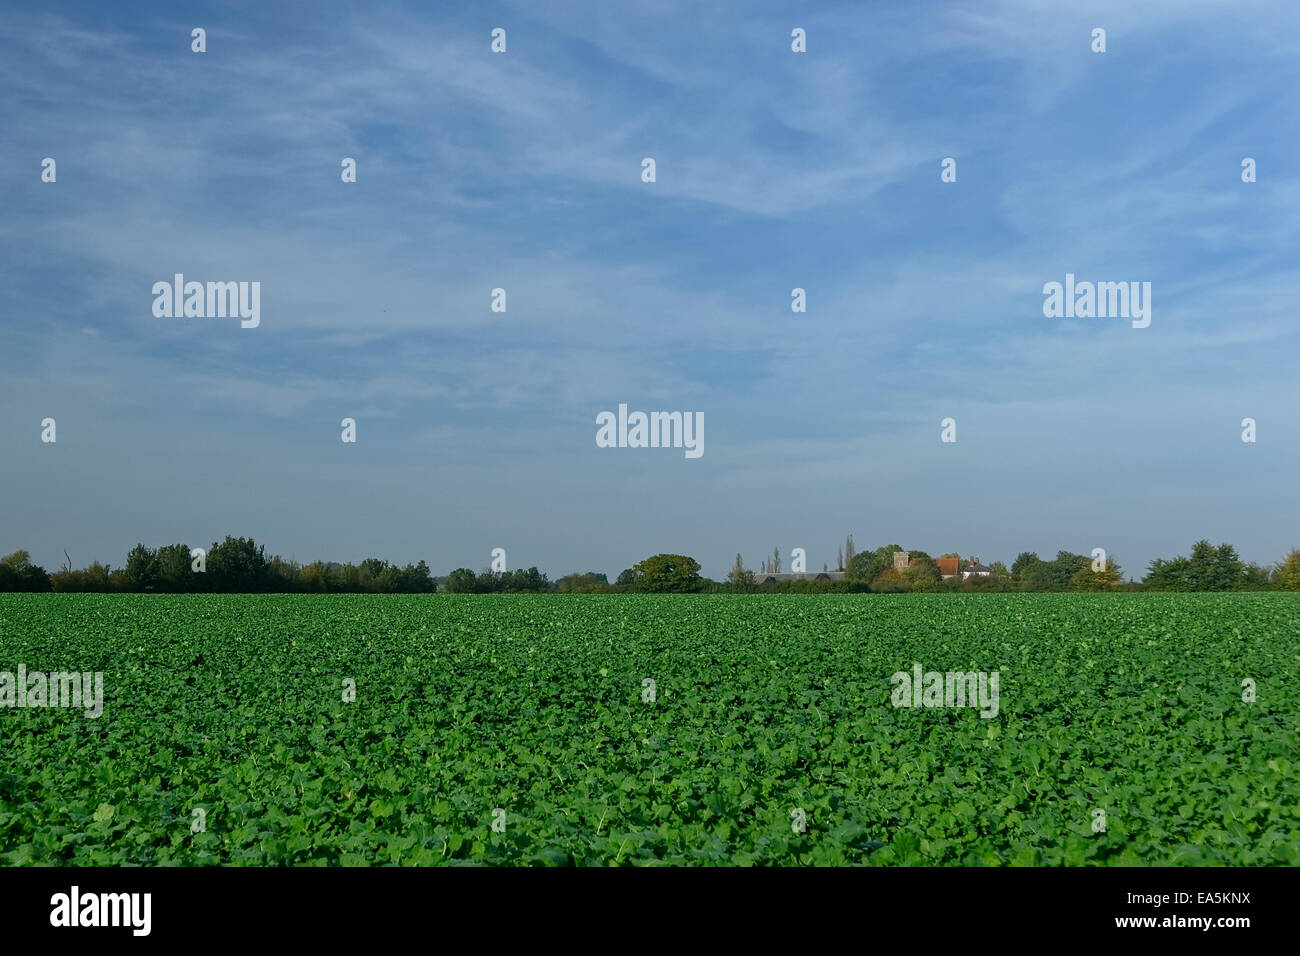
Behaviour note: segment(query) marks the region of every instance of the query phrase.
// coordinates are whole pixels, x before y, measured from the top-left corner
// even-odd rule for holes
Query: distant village
[[[764,560],[761,571],[754,573],[754,583],[763,585],[806,580],[825,581],[843,581],[848,572],[844,570],[825,570],[814,572],[783,572],[767,570],[772,564]],[[963,581],[973,577],[990,578],[992,569],[982,564],[977,557],[971,556],[964,565],[960,557],[942,557],[930,559],[938,568],[943,579],[947,580],[959,577]],[[918,561],[905,551],[893,551],[893,569],[901,573]]]
[[[1118,563],[1100,547],[1085,555],[1062,550],[1053,558],[1040,558],[1036,552],[1021,552],[1009,566],[951,552],[936,557],[892,543],[858,553],[850,534],[838,549],[835,570],[808,571],[806,550],[794,547],[789,554],[791,571],[783,571],[779,548],[754,571],[747,568],[740,553],[724,581],[703,577],[700,563],[688,555],[658,552],[623,570],[611,584],[604,571],[571,572],[553,581],[535,566],[506,570],[504,548],[493,549],[491,566],[477,572],[464,565],[436,578],[424,560],[402,566],[372,556],[354,564],[318,560],[303,564],[294,559],[269,554],[251,538],[229,536],[205,549],[181,543],[151,547],[138,542],[118,568],[97,561],[75,570],[66,551],[67,564],[52,573],[31,561],[29,552],[20,549],[0,558],[0,592],[243,593],[472,593],[552,591],[590,593],[810,592],[1005,591],[1151,591],[1300,590],[1300,548],[1270,567],[1243,561],[1232,544],[1197,540],[1188,555],[1153,559],[1142,581],[1125,581]]]

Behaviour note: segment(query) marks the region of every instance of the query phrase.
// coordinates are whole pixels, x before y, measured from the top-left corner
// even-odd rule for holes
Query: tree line
[[[29,552],[18,550],[0,559],[0,592],[257,593],[434,593],[441,588],[450,593],[509,593],[555,591],[577,593],[827,592],[1074,591],[1181,591],[1300,590],[1300,549],[1271,567],[1243,562],[1233,545],[1196,541],[1189,555],[1153,560],[1142,582],[1124,582],[1120,567],[1110,558],[1097,570],[1091,557],[1062,550],[1046,561],[1033,552],[1022,552],[1010,566],[994,561],[987,576],[943,577],[936,560],[923,551],[909,550],[907,567],[895,568],[894,554],[905,550],[894,543],[858,553],[850,535],[836,555],[840,580],[792,580],[763,585],[739,554],[725,581],[715,581],[700,575],[701,565],[689,555],[655,554],[620,573],[612,585],[604,573],[592,571],[568,574],[553,582],[535,567],[511,571],[455,569],[443,579],[436,579],[424,561],[400,566],[372,557],[357,564],[316,561],[306,564],[267,554],[252,538],[228,536],[203,552],[181,543],[152,548],[137,543],[119,569],[97,562],[77,570],[70,563],[51,573],[31,562]],[[780,573],[781,555],[775,548],[771,559],[763,559],[760,574]]]
[[[433,593],[437,585],[424,561],[400,567],[378,558],[367,558],[358,564],[316,561],[305,565],[277,556],[266,557],[265,548],[250,538],[228,536],[203,552],[182,543],[151,548],[139,543],[127,554],[125,563],[117,569],[96,561],[83,569],[72,569],[71,562],[51,574],[31,563],[29,553],[21,550],[0,559],[0,591],[111,592],[150,593],[245,593],[249,592],[336,593]]]
[[[856,552],[851,534],[838,552],[838,570],[845,572],[841,581],[796,580],[762,585],[755,573],[747,570],[739,553],[726,582],[732,589],[743,590],[908,592],[913,591],[1113,591],[1126,590],[1171,591],[1300,590],[1300,550],[1294,549],[1281,561],[1271,567],[1244,562],[1231,544],[1214,545],[1204,538],[1193,545],[1189,556],[1153,560],[1143,581],[1124,581],[1121,567],[1110,557],[1098,568],[1092,557],[1061,550],[1053,559],[1041,559],[1036,552],[1021,552],[1010,567],[996,561],[988,565],[988,574],[944,578],[934,558],[922,551],[909,550],[907,566],[901,569],[894,566],[894,554],[905,550],[893,543],[868,551]],[[781,571],[780,550],[774,550],[772,558],[763,560],[761,575]],[[960,558],[954,552],[940,558]]]

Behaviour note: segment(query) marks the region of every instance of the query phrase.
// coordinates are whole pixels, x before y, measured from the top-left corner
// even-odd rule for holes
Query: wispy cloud
[[[657,5],[652,9],[513,3],[444,11],[393,3],[322,20],[265,8],[212,6],[162,19],[142,8],[12,11],[0,61],[10,117],[0,163],[10,200],[1,228],[0,438],[11,451],[5,471],[31,512],[2,516],[9,535],[51,564],[68,539],[111,561],[145,532],[171,537],[265,528],[273,548],[343,557],[364,548],[452,568],[512,533],[552,571],[631,564],[655,541],[675,539],[720,575],[738,548],[770,550],[772,538],[907,537],[1009,560],[1023,543],[1084,549],[1086,534],[1114,535],[1131,571],[1186,537],[1231,481],[1254,489],[1222,531],[1254,560],[1273,560],[1288,546],[1270,515],[1284,474],[1294,473],[1296,246],[1300,180],[1292,164],[1300,13],[1284,3],[1100,2],[1081,12],[1023,0],[897,8]],[[595,448],[594,414],[619,402],[706,412],[708,452],[697,462]],[[150,286],[181,271],[194,280],[260,280],[262,327],[152,316]],[[1152,327],[1111,320],[1045,320],[1041,286],[1064,277],[1153,282]],[[346,482],[348,515],[327,541],[313,515],[339,507],[337,482]],[[36,422],[49,413],[61,421],[58,448],[40,446]],[[1261,420],[1258,448],[1236,441],[1242,415]],[[341,417],[359,418],[360,444],[339,447]],[[938,419],[958,417],[959,444],[939,444]],[[189,52],[189,29],[208,28],[208,54]],[[488,52],[493,26],[508,28],[509,53]],[[42,157],[58,159],[58,184],[38,181]],[[789,52],[792,27],[808,30],[808,54]],[[1239,161],[1257,158],[1260,182],[1241,183]],[[957,183],[938,181],[942,157],[958,159]],[[342,157],[358,160],[357,184],[339,182]],[[1109,32],[1105,56],[1087,48],[1095,26]],[[807,289],[809,312],[790,312],[793,287]],[[658,161],[658,182],[640,182],[644,156]],[[488,308],[496,287],[507,289],[508,312]],[[69,508],[70,499],[128,505]]]

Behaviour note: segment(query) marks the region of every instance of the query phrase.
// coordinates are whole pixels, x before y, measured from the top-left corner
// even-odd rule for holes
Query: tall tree
[[[1117,590],[1122,586],[1121,570],[1114,560],[1108,558],[1103,571],[1093,571],[1091,563],[1075,572],[1070,581],[1070,589],[1080,591],[1094,591]]]
[[[1018,581],[1026,570],[1032,565],[1042,563],[1036,552],[1021,552],[1013,562],[1011,569],[1011,573]]]
[[[1215,546],[1205,538],[1194,543],[1190,557],[1177,557],[1168,560],[1156,559],[1152,562],[1143,586],[1151,590],[1196,591],[1218,591],[1239,589],[1256,580],[1259,575],[1253,571],[1248,580],[1246,565],[1241,560],[1234,547],[1226,543]]]
[[[1234,547],[1227,543],[1221,543],[1216,550],[1213,565],[1214,569],[1212,580],[1214,590],[1224,590],[1241,588],[1244,584],[1245,566]]]
[[[191,556],[191,549],[186,543],[160,546],[156,551],[157,583],[158,589],[169,593],[185,593],[210,590],[207,573],[197,573],[193,570],[194,560]]]
[[[754,584],[754,577],[753,572],[746,570],[744,566],[742,555],[737,552],[733,566],[728,576],[728,580],[734,585],[741,586],[749,586]]]
[[[31,562],[29,552],[25,550],[18,550],[0,560],[0,591],[42,592],[51,590],[51,583],[48,573],[41,567]]]
[[[159,584],[159,569],[156,551],[138,543],[127,555],[125,571],[131,590],[138,592],[155,591]]]
[[[1293,549],[1285,559],[1276,567],[1271,578],[1270,585],[1273,589],[1284,590],[1300,590],[1300,550]]]
[[[893,568],[893,552],[902,550],[900,545],[889,544],[872,551],[856,553],[846,566],[846,578],[851,582],[869,585],[885,571]]]
[[[263,546],[259,546],[250,538],[227,536],[223,542],[213,544],[207,555],[207,573],[211,578],[215,590],[226,592],[257,592],[265,589],[268,564]]]
[[[1242,588],[1252,590],[1265,590],[1269,588],[1270,576],[1270,570],[1253,562],[1245,565],[1242,577]]]

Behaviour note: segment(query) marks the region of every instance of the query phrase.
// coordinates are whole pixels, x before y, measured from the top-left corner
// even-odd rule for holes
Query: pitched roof
[[[817,571],[815,572],[781,572],[777,573],[769,572],[755,572],[755,581],[762,584],[800,580],[842,580],[847,572],[839,571]]]

